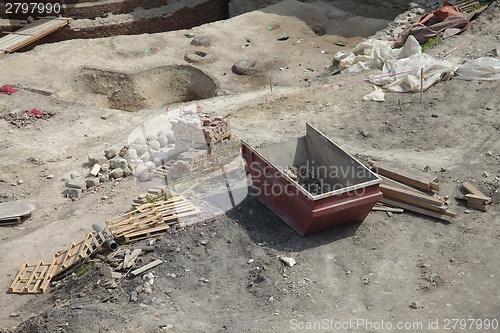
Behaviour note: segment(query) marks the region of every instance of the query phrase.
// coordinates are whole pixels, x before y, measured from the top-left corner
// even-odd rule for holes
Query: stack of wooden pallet
[[[484,194],[472,184],[469,182],[463,182],[462,187],[466,192],[466,194],[454,197],[458,200],[466,202],[468,206],[477,209],[484,211],[488,211],[492,201],[492,199]]]
[[[405,209],[410,211],[450,222],[457,215],[448,210],[447,203],[443,198],[437,195],[439,188],[439,184],[436,178],[426,173],[421,173],[416,170],[409,170],[378,162],[371,162],[371,169],[378,174],[382,179],[380,186],[380,190],[384,196],[379,202],[383,204],[401,209]],[[375,210],[381,210],[379,207]]]
[[[156,201],[139,206],[130,212],[106,221],[106,224],[115,239],[122,239],[127,243],[152,237],[165,233],[174,225],[180,223],[180,219],[186,217],[196,215],[201,212],[199,208],[195,206],[188,200],[181,196],[176,196],[165,200]]]
[[[51,261],[47,263],[41,261],[35,264],[24,263],[7,291],[11,293],[32,294],[45,292],[53,278],[82,262],[101,249],[103,244],[110,239],[109,231],[105,229],[101,232],[97,233],[89,233],[86,238],[77,244],[72,243],[69,248],[63,251],[59,251],[55,253]]]

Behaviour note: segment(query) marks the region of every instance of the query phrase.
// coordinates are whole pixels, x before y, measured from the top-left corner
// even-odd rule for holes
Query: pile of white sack
[[[403,48],[391,49],[392,42],[373,39],[363,41],[350,51],[340,51],[335,56],[335,60],[339,62],[339,69],[344,72],[355,73],[365,70],[379,69],[383,72],[379,75],[370,76],[371,82],[389,91],[396,92],[416,92],[421,91],[421,73],[423,73],[423,90],[427,89],[437,82],[443,80],[448,80],[457,74],[461,79],[478,80],[500,80],[500,59],[492,57],[484,57],[467,61],[460,66],[458,58],[447,60],[437,59],[428,54],[422,52],[421,46],[413,36],[409,36]],[[384,101],[383,92],[378,88],[373,94],[365,96],[364,100]]]

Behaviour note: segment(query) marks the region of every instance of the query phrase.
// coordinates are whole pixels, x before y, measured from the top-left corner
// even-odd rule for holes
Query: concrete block
[[[72,198],[77,199],[82,196],[82,191],[81,189],[71,188],[67,188],[64,193],[67,198]]]
[[[116,168],[112,170],[111,170],[110,174],[110,178],[116,179],[121,178],[122,178],[124,174],[124,170],[121,168]]]
[[[88,177],[85,179],[86,187],[88,188],[92,188],[98,186],[100,182],[98,177]]]
[[[113,149],[108,149],[104,151],[104,156],[109,160],[113,158],[117,155],[116,151]]]
[[[76,179],[71,179],[66,185],[68,188],[84,190],[86,189],[86,185],[85,181],[80,178],[74,178]]]
[[[101,169],[101,166],[98,164],[94,164],[90,172],[91,175],[95,177],[95,175],[96,177]]]
[[[111,170],[119,168],[124,169],[128,167],[128,163],[126,159],[120,158],[116,158],[109,161],[109,166]]]

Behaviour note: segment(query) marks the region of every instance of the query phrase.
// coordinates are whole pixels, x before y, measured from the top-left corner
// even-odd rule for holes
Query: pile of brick
[[[177,179],[181,177],[186,174],[202,168],[208,164],[208,157],[207,150],[199,150],[191,148],[183,153],[181,153],[175,161],[166,163],[166,167],[168,171],[168,177],[172,179]]]

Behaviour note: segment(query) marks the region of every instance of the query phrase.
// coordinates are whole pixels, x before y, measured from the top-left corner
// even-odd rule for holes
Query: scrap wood
[[[427,192],[420,190],[397,181],[389,178],[380,174],[377,175],[382,179],[382,184],[385,184],[394,187],[407,190],[413,192],[421,194],[433,194],[434,192],[427,191]]]
[[[479,196],[471,194],[468,194],[464,195],[460,195],[455,197],[456,199],[461,201],[465,201],[469,207],[484,211],[488,211],[490,207],[491,202],[491,198]]]
[[[374,206],[372,209],[372,211],[381,211],[395,213],[403,213],[404,211],[405,210],[401,208],[397,208],[385,206]]]
[[[484,194],[472,184],[469,182],[463,182],[462,187],[469,193],[462,196],[456,196],[455,198],[458,200],[466,201],[468,206],[477,209],[484,211],[488,211],[491,203],[492,199]]]
[[[438,206],[441,206],[443,203],[443,201],[439,199],[423,194],[421,194],[410,191],[405,190],[381,183],[379,187],[380,191],[385,195],[383,196],[395,199],[402,198],[408,198],[427,203]]]
[[[414,212],[446,221],[451,222],[452,218],[452,216],[438,212],[433,211],[418,207],[405,203],[396,201],[389,199],[384,198],[379,200],[381,202],[389,205],[398,207]]]
[[[122,267],[126,269],[132,267],[132,266],[137,258],[142,252],[142,249],[134,249],[131,253],[129,249],[125,254],[124,259],[122,265]]]
[[[462,186],[468,193],[481,197],[491,200],[491,198],[490,198],[484,194],[472,184],[469,182],[467,181],[463,183]]]
[[[138,275],[163,263],[163,260],[159,259],[156,260],[148,264],[130,272],[129,275],[133,277],[134,277]]]
[[[373,161],[371,169],[375,172],[379,174],[417,189],[430,192],[434,191],[439,192],[439,183],[437,182],[437,178],[419,171],[415,170],[411,171],[407,170],[402,170],[402,168],[390,166],[384,163],[378,162],[374,163]]]

